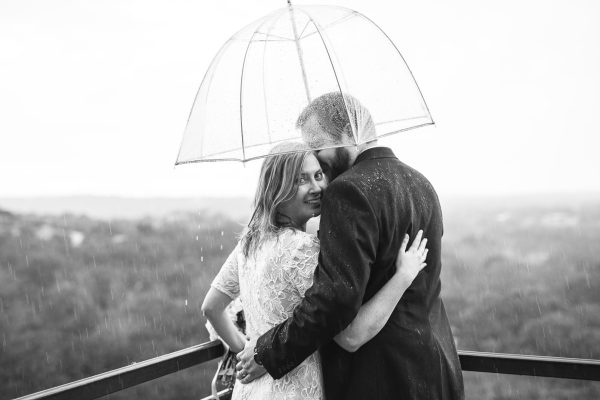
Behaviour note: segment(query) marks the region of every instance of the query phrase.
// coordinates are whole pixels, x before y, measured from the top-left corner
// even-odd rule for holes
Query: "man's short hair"
[[[314,115],[325,133],[326,137],[316,138],[310,138],[309,143],[328,143],[337,144],[348,143],[343,139],[350,139],[350,142],[356,143],[355,135],[357,135],[358,141],[363,142],[370,141],[367,139],[375,139],[375,128],[369,111],[355,98],[348,94],[343,94],[339,92],[331,92],[320,96],[310,102],[304,109],[298,118],[296,124],[297,129],[301,129],[308,119]]]

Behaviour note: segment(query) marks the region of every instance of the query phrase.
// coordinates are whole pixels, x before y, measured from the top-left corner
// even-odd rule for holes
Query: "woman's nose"
[[[314,179],[311,181],[310,192],[313,193],[317,193],[322,191],[322,187],[319,182]]]

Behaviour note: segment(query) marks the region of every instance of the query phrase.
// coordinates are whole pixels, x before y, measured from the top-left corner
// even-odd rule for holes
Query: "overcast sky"
[[[95,195],[144,196],[252,196],[261,160],[246,164],[232,163],[173,166],[190,107],[206,69],[221,45],[234,33],[253,20],[287,4],[284,0],[247,1],[155,0],[0,0],[0,196]],[[594,0],[551,1],[423,0],[417,1],[351,0],[326,2],[357,10],[378,23],[397,45],[417,79],[437,126],[402,133],[379,143],[392,147],[400,158],[426,174],[441,194],[495,194],[600,191],[600,25],[600,3]]]

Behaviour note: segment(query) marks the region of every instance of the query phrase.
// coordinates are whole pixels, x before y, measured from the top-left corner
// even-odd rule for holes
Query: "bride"
[[[309,219],[320,214],[320,200],[328,182],[314,154],[300,143],[284,143],[275,147],[263,163],[254,202],[254,211],[246,230],[211,285],[202,305],[202,311],[219,335],[234,352],[241,352],[247,339],[235,326],[226,311],[227,305],[237,297],[241,298],[246,320],[247,337],[257,337],[291,316],[307,289],[311,286],[319,252],[319,242],[316,236],[306,233],[306,224]],[[355,351],[372,338],[382,329],[399,300],[422,268],[427,254],[426,239],[421,240],[422,234],[420,230],[411,246],[407,250],[408,234],[403,240],[396,263],[396,272],[378,293],[361,307],[355,319],[334,338],[337,344],[349,352]],[[275,380],[267,374],[247,384],[236,381],[231,399],[324,399],[321,366],[317,351],[281,379]]]

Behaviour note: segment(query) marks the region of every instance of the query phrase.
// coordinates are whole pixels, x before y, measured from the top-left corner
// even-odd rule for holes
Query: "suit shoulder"
[[[348,172],[343,174],[332,181],[329,184],[325,193],[325,195],[331,196],[334,195],[344,195],[346,196],[351,193],[363,194],[361,188],[360,181],[360,177]]]

